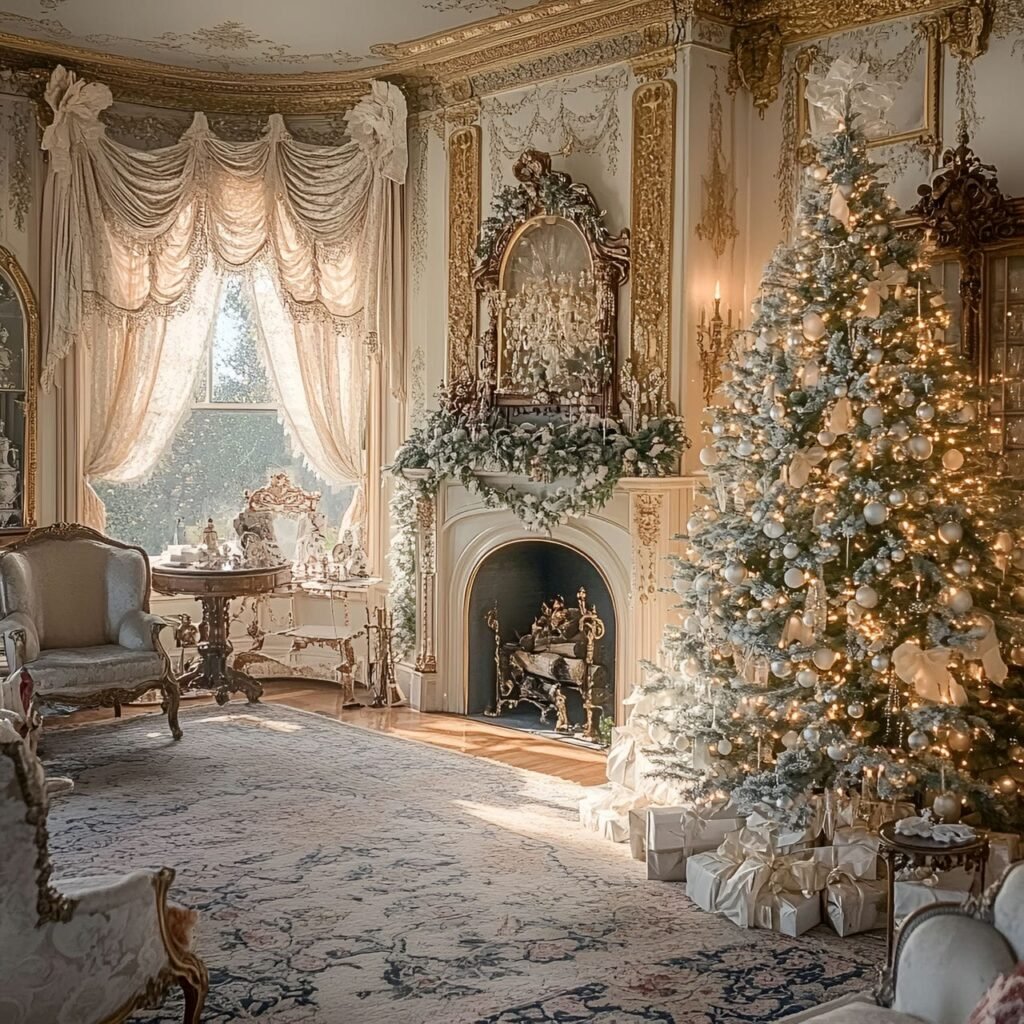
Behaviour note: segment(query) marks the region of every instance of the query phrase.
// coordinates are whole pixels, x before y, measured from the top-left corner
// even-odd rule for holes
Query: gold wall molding
[[[723,138],[723,109],[717,67],[711,66],[713,78],[709,115],[709,164],[707,173],[702,175],[701,218],[695,228],[698,238],[708,242],[717,258],[721,258],[728,247],[739,234],[735,213],[735,203],[737,190],[733,177],[732,163],[725,158]]]
[[[382,62],[365,68],[325,72],[264,74],[215,71],[112,55],[64,42],[0,33],[0,60],[45,79],[56,63],[63,63],[83,76],[108,83],[119,100],[153,106],[235,113],[277,112],[299,114],[338,112],[364,96],[369,79],[387,77],[406,89],[431,94],[436,84],[461,79],[473,81],[476,94],[489,93],[603,64],[652,56],[654,70],[667,54],[656,55],[677,41],[679,26],[696,17],[707,17],[724,26],[747,29],[743,44],[761,36],[770,23],[785,43],[833,33],[877,21],[943,11],[956,7],[984,7],[990,0],[872,0],[843,5],[830,0],[548,0],[519,11],[510,11],[446,32],[406,42],[378,45],[371,49]],[[748,60],[740,65],[745,79],[756,84],[760,95],[770,90],[771,62],[763,69]],[[963,34],[954,21],[954,34]]]
[[[639,85],[632,98],[633,122],[631,202],[632,285],[631,290],[631,360],[634,373],[638,378],[659,367],[666,381],[670,379],[671,327],[671,265],[675,160],[676,84],[670,79],[660,79]]]
[[[449,380],[468,375],[476,375],[476,292],[470,275],[480,222],[481,148],[481,130],[476,124],[455,128],[448,137],[448,206],[449,228],[448,279],[448,339],[447,367]]]
[[[730,44],[731,52],[728,75],[728,91],[732,94],[742,87],[751,94],[755,106],[762,118],[767,107],[777,99],[782,78],[783,37],[778,25],[772,22],[737,27],[733,30]]]
[[[925,24],[930,26],[939,40],[947,46],[952,56],[961,61],[972,61],[987,51],[995,10],[995,0],[968,0],[956,6],[940,12],[935,16],[926,20]]]
[[[634,595],[644,604],[658,592],[659,546],[662,530],[662,511],[664,500],[663,494],[655,492],[642,492],[632,495],[633,575]]]

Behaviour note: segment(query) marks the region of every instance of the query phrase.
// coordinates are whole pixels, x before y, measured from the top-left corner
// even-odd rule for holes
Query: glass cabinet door
[[[931,277],[933,282],[940,290],[945,300],[945,306],[950,316],[949,324],[943,333],[943,340],[958,352],[962,351],[963,346],[961,316],[962,310],[962,302],[959,291],[961,274],[959,259],[945,259],[931,264]]]
[[[11,254],[0,246],[0,543],[4,534],[13,531],[21,532],[34,525],[35,397],[36,347],[38,343],[38,322],[34,298],[23,273]]]
[[[982,350],[980,354],[986,395],[991,449],[1004,455],[1004,470],[1010,475],[1024,479],[1024,252],[990,254],[986,260],[985,301]]]

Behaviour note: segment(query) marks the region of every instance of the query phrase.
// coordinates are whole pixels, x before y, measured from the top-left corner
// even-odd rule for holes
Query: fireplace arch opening
[[[470,584],[467,630],[468,644],[466,711],[471,716],[485,716],[492,722],[532,732],[549,733],[575,739],[597,741],[603,718],[607,726],[614,721],[616,618],[612,592],[599,568],[577,549],[557,541],[532,539],[508,543],[488,553],[480,562]]]

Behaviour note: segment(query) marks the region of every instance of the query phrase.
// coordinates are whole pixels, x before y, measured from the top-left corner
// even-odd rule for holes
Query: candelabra
[[[713,312],[709,320],[702,305],[697,328],[697,336],[702,374],[703,394],[705,405],[711,405],[715,393],[722,381],[722,364],[725,358],[727,346],[733,333],[732,310],[728,309],[724,319],[721,312],[721,300],[720,283],[716,280]]]

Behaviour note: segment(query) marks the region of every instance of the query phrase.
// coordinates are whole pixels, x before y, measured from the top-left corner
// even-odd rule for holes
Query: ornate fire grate
[[[525,703],[531,704],[539,710],[541,723],[546,723],[552,710],[556,713],[555,729],[560,732],[580,732],[589,741],[598,742],[598,720],[607,696],[608,672],[600,661],[600,640],[605,636],[605,627],[594,606],[587,607],[585,587],[577,591],[577,606],[569,607],[560,595],[542,603],[541,613],[535,618],[529,633],[513,641],[502,641],[497,604],[486,613],[485,622],[494,633],[496,684],[494,705],[485,710],[485,714],[496,717]],[[565,689],[577,690],[581,698],[585,717],[584,723],[570,723]]]

